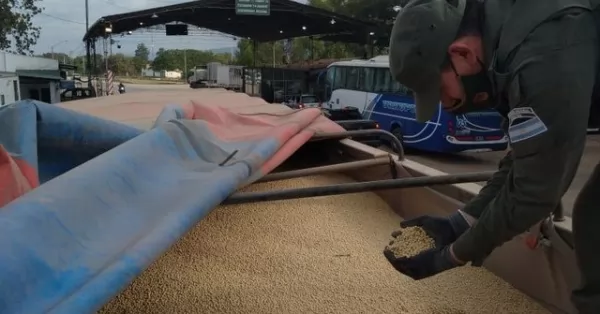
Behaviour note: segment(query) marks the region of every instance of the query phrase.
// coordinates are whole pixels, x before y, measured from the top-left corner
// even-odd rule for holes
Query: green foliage
[[[146,62],[149,60],[150,51],[149,50],[144,43],[139,43],[137,46],[137,47],[134,54],[139,60],[142,60]]]
[[[154,59],[149,61],[149,48],[142,43],[138,44],[134,57],[117,54],[109,57],[108,62],[109,68],[117,75],[123,75],[138,76],[150,64],[155,71],[170,70],[190,71],[196,66],[203,66],[210,62],[233,63],[246,66],[281,66],[284,62],[284,56],[283,41],[256,44],[256,60],[254,60],[254,48],[251,40],[240,39],[237,46],[238,50],[233,57],[229,54],[217,54],[207,51],[202,51],[190,49],[169,49],[159,48]],[[320,8],[366,20],[391,25],[396,14],[393,10],[393,6],[406,2],[406,0],[382,0],[378,1],[356,0],[309,0],[309,4]],[[354,57],[363,57],[366,47],[356,44],[337,43],[313,40],[307,37],[292,39],[289,63],[300,63],[311,60],[330,59],[338,59]],[[53,55],[48,53],[44,57],[52,57],[64,62],[78,66],[80,74],[85,74],[85,57],[77,57],[71,60],[67,55],[59,53]],[[105,64],[102,56],[98,55],[93,73],[100,74],[105,72]],[[387,49],[376,49],[375,54],[387,54]],[[4,13],[0,11],[0,25],[7,24],[1,20]],[[39,0],[25,0],[21,3],[34,3]],[[3,2],[16,0],[0,0],[0,10]]]
[[[152,67],[155,71],[170,70],[181,70],[190,69],[196,66],[202,66],[210,62],[220,62],[224,64],[227,64],[231,62],[231,58],[230,54],[216,54],[209,51],[202,51],[190,49],[184,49],[166,50],[161,48],[159,49],[155,58],[152,63]]]
[[[33,49],[40,35],[40,27],[32,25],[32,18],[43,11],[38,5],[39,0],[0,0],[0,50],[7,50],[19,54],[26,54],[33,55]]]

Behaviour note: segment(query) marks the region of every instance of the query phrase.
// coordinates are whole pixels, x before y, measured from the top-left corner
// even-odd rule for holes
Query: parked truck
[[[225,65],[218,62],[212,62],[207,64],[206,68],[207,70],[207,74],[206,87],[211,88],[225,88],[231,90],[240,91],[242,88],[242,78],[243,66]]]
[[[189,83],[191,88],[196,88],[205,87],[202,85],[205,85],[207,81],[207,70],[205,66],[197,66],[192,70],[193,74],[189,79]]]

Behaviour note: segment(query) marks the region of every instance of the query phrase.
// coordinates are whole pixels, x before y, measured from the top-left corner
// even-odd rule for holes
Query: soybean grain
[[[226,206],[219,206],[137,278],[121,293],[101,309],[98,313],[163,314],[206,314],[225,313],[262,314],[303,313],[484,314],[537,314],[549,312],[504,281],[482,268],[463,267],[420,281],[415,281],[397,272],[389,265],[382,252],[389,239],[389,231],[397,229],[400,219],[383,200],[373,193],[354,194]],[[345,183],[351,181],[340,174],[302,178],[258,184],[247,187],[244,191],[261,191]]]
[[[434,241],[426,233],[421,227],[407,227],[400,229],[401,233],[393,239],[389,245],[389,249],[393,252],[396,257],[412,257],[423,251],[434,247],[435,245]]]

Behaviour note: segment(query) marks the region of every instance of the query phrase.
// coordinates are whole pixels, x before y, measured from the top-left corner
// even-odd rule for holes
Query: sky
[[[48,52],[59,52],[74,56],[85,54],[85,46],[82,40],[85,33],[85,0],[42,0],[39,5],[45,8],[42,14],[35,17],[33,22],[41,27],[41,33],[34,50],[36,54]],[[139,43],[144,43],[151,51],[151,56],[160,48],[183,48],[204,50],[215,49],[226,51],[238,45],[232,36],[223,36],[214,32],[208,33],[200,30],[190,31],[194,35],[182,36],[166,36],[156,31],[152,32],[139,30],[128,36],[114,36],[121,48],[113,47],[113,53],[123,53],[132,55]],[[186,2],[188,0],[131,0],[127,1],[109,0],[89,0],[89,21],[90,26],[102,16],[110,15]],[[98,52],[102,54],[102,45],[98,44]]]

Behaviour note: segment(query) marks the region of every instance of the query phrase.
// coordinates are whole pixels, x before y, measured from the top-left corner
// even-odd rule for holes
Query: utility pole
[[[85,0],[85,6],[86,22],[86,33],[89,29],[89,0]]]

